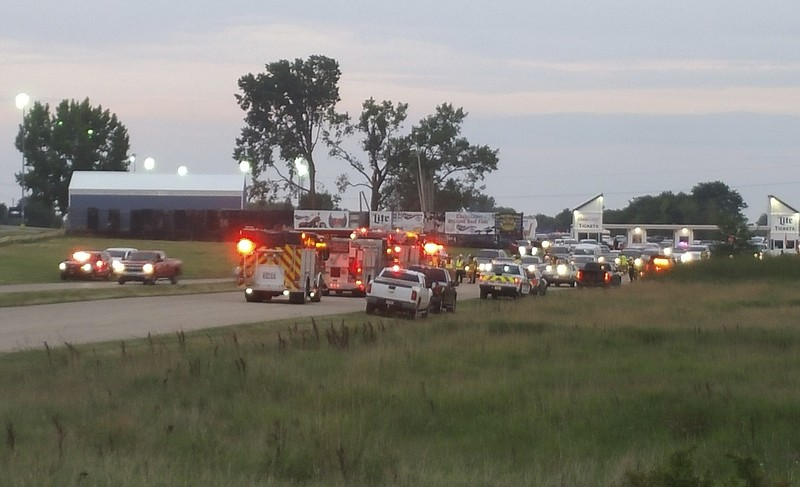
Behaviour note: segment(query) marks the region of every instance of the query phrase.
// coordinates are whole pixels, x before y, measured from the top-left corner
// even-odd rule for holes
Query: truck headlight
[[[527,252],[527,248],[524,246],[519,246],[518,248],[518,252],[520,256],[525,256]]]
[[[65,271],[67,267],[65,263],[63,262],[61,262],[58,267],[59,267],[59,270],[64,271]]]
[[[81,270],[86,273],[91,273],[92,271],[92,267],[91,263],[86,263],[81,266]]]
[[[154,268],[152,264],[148,263],[143,265],[142,269],[144,274],[152,274],[154,270]]]
[[[566,265],[562,264],[559,264],[556,269],[557,274],[561,276],[565,275],[567,273],[567,269]]]
[[[120,273],[124,272],[125,267],[123,263],[118,261],[113,261],[112,264],[112,268],[115,273]]]

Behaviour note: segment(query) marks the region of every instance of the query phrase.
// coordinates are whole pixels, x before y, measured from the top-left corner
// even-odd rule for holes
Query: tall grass
[[[693,449],[697,469],[710,472],[720,483],[737,476],[727,453],[757,460],[768,478],[796,483],[800,474],[800,376],[797,283],[763,281],[726,284],[642,281],[620,289],[553,292],[544,298],[463,302],[458,312],[412,322],[356,314],[328,319],[259,324],[122,343],[57,347],[0,356],[0,417],[6,429],[6,444],[0,448],[0,469],[9,485],[404,485],[579,486],[622,485],[627,474],[655,469],[677,451]]]

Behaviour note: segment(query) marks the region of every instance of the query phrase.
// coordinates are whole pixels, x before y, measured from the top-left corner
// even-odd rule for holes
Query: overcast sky
[[[63,99],[88,100],[116,114],[129,131],[132,153],[156,159],[156,171],[174,173],[179,165],[186,165],[191,173],[235,173],[237,166],[231,155],[244,113],[236,105],[237,80],[244,74],[263,72],[266,63],[321,54],[338,60],[341,71],[339,110],[357,115],[365,98],[409,103],[407,130],[445,101],[469,112],[462,133],[473,143],[499,149],[499,169],[486,178],[486,191],[497,203],[530,214],[553,215],[603,193],[607,210],[623,208],[635,197],[670,191],[688,193],[696,183],[720,180],[740,193],[749,207],[744,213],[753,220],[766,211],[768,193],[800,208],[800,3],[796,0],[756,2],[740,0],[689,2],[637,1],[422,1],[384,2],[336,1],[121,1],[7,0],[3,5],[3,26],[0,36],[0,91],[5,102],[0,104],[0,201],[10,206],[21,194],[13,175],[22,168],[21,154],[12,146],[22,117],[13,100],[19,91],[54,107]],[[333,192],[335,176],[349,169],[344,162],[327,159],[325,146],[317,148],[318,184]],[[347,193],[342,205],[358,209],[358,193]]]

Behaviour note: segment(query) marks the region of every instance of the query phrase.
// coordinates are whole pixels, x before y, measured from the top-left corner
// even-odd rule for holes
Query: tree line
[[[499,208],[492,197],[484,194],[483,179],[499,165],[498,149],[472,143],[461,134],[468,112],[445,102],[406,130],[408,103],[366,98],[357,116],[338,112],[340,69],[336,59],[314,54],[307,59],[281,60],[266,64],[264,72],[245,74],[238,79],[235,101],[244,113],[244,125],[233,143],[232,164],[248,163],[252,180],[247,196],[251,208],[291,207],[288,198],[281,200],[286,193],[298,196],[299,209],[335,209],[342,193],[350,188],[365,192],[369,210],[478,211],[515,211],[511,208]],[[25,172],[16,174],[17,182],[30,192],[26,200],[32,216],[42,220],[55,220],[68,213],[68,186],[73,171],[128,171],[130,162],[128,131],[115,115],[101,106],[93,107],[88,98],[80,102],[65,99],[51,112],[49,105],[36,102],[26,114],[14,144],[24,154]],[[736,229],[745,226],[742,197],[718,181],[696,185],[690,194],[665,192],[657,196],[644,196],[633,199],[625,209],[605,211],[605,223],[643,222],[652,223],[709,223]],[[336,179],[337,194],[330,193],[317,184],[317,157],[320,150],[350,169]],[[568,229],[572,222],[572,210],[566,209],[554,216],[537,215],[540,228]],[[300,185],[300,170],[307,170],[308,189]],[[0,221],[6,207],[0,204]]]

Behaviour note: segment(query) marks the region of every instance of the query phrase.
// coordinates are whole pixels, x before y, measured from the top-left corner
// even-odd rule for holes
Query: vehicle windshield
[[[139,252],[134,252],[130,255],[128,260],[137,261],[152,261],[157,260],[159,255],[158,252],[146,251],[137,251]]]
[[[524,256],[520,259],[522,263],[527,265],[534,264],[541,264],[543,261],[540,257],[536,256]]]
[[[505,274],[520,275],[520,271],[518,265],[500,264],[494,264],[491,269],[490,273],[491,272],[498,274]]]
[[[706,251],[707,249],[707,247],[703,246],[689,246],[687,250],[692,251]]]
[[[499,252],[497,250],[485,249],[478,251],[476,258],[489,259],[495,258],[500,256]]]
[[[588,255],[574,255],[573,257],[573,261],[577,263],[582,263],[593,262],[596,260],[594,256]]]
[[[416,266],[412,266],[408,269],[424,273],[429,284],[433,282],[447,282],[446,272],[444,269],[432,267],[428,268],[424,268]]]
[[[107,250],[107,251],[111,257],[118,258],[123,258],[125,257],[126,251],[122,250]]]
[[[400,280],[417,283],[419,282],[417,275],[401,270],[396,271],[392,270],[387,270],[382,273],[382,277],[393,279]]]

